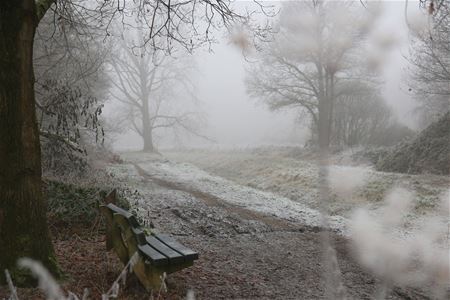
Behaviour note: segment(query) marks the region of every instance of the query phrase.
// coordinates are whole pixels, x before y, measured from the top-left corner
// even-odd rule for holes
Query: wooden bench
[[[184,246],[169,236],[164,234],[146,234],[134,216],[129,212],[111,203],[105,205],[101,205],[100,209],[106,220],[107,225],[106,238],[106,244],[107,250],[113,249],[124,264],[127,264],[136,252],[138,253],[138,259],[133,265],[133,271],[139,280],[147,290],[155,289],[159,289],[162,283],[162,279],[163,273],[169,274],[193,265],[194,260],[198,259],[198,253]]]

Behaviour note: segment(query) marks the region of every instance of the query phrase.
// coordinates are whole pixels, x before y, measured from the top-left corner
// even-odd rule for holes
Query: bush
[[[376,166],[378,170],[392,172],[409,173],[413,174],[424,173],[430,173],[444,175],[450,174],[450,113],[446,113],[442,118],[432,124],[424,130],[413,140],[401,143],[392,150],[383,158],[379,160]]]
[[[46,192],[48,208],[48,219],[50,224],[79,225],[92,225],[99,215],[98,205],[102,203],[102,200],[112,188],[108,189],[104,187],[94,186],[81,186],[51,180],[46,182]],[[119,206],[125,209],[130,209],[130,204],[125,198],[118,193],[117,202]]]
[[[379,160],[386,156],[389,152],[390,147],[373,147],[369,148],[366,148],[356,152],[352,156],[353,161],[360,163],[364,163],[369,162],[373,165],[377,164]]]

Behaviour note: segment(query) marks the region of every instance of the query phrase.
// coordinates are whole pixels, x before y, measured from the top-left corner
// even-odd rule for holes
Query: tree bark
[[[143,95],[142,118],[142,136],[144,144],[143,149],[144,152],[155,152],[155,149],[153,143],[152,129],[150,117],[149,112],[148,98],[147,95]]]
[[[29,273],[17,268],[17,260],[22,257],[28,257],[41,261],[54,275],[57,269],[47,225],[46,212],[46,205],[42,194],[41,165],[39,134],[35,112],[34,79],[32,58],[34,33],[38,22],[34,0],[3,0],[0,6],[0,281],[4,281],[4,268],[9,270],[15,283],[19,285],[25,285],[31,283]]]
[[[329,149],[331,135],[330,132],[331,112],[332,108],[332,103],[327,91],[325,95],[319,99],[318,108],[319,121],[318,128],[318,134],[319,150],[327,152]]]
[[[144,128],[143,138],[144,144],[143,151],[146,152],[155,152],[155,149],[153,144],[153,140],[151,128],[145,127]]]

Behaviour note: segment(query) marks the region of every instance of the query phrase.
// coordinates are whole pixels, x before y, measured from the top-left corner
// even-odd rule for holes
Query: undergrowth
[[[88,226],[93,224],[100,213],[98,208],[104,197],[115,187],[108,187],[96,185],[80,185],[53,180],[47,180],[45,186],[48,209],[48,219],[51,225],[83,225]],[[117,205],[124,209],[129,210],[131,206],[125,197],[126,191],[122,189],[117,192]]]

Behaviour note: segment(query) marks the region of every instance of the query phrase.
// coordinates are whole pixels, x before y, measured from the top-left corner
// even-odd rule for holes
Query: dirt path
[[[216,196],[182,184],[158,178],[149,174],[137,164],[133,164],[137,170],[139,175],[148,180],[154,182],[160,186],[170,189],[188,193],[197,199],[202,201],[208,206],[214,208],[220,208],[230,213],[236,214],[241,218],[254,221],[259,221],[269,226],[272,231],[302,231],[307,227],[316,232],[320,230],[320,228],[297,224],[284,220],[276,218],[260,213],[241,207],[228,203]]]
[[[168,299],[182,299],[189,289],[193,290],[197,299],[319,299],[324,298],[325,290],[323,283],[321,237],[319,228],[281,219],[229,203],[216,196],[184,184],[152,175],[139,164],[134,164],[140,179],[139,186],[147,192],[145,201],[138,203],[144,213],[152,217],[152,222],[156,228],[174,235],[185,244],[197,250],[200,254],[200,258],[193,267],[169,276],[169,290]],[[378,287],[378,281],[363,270],[353,259],[347,239],[332,232],[331,237],[335,244],[344,283],[349,299],[372,299]],[[390,292],[389,299],[429,299],[419,291],[396,288]]]

